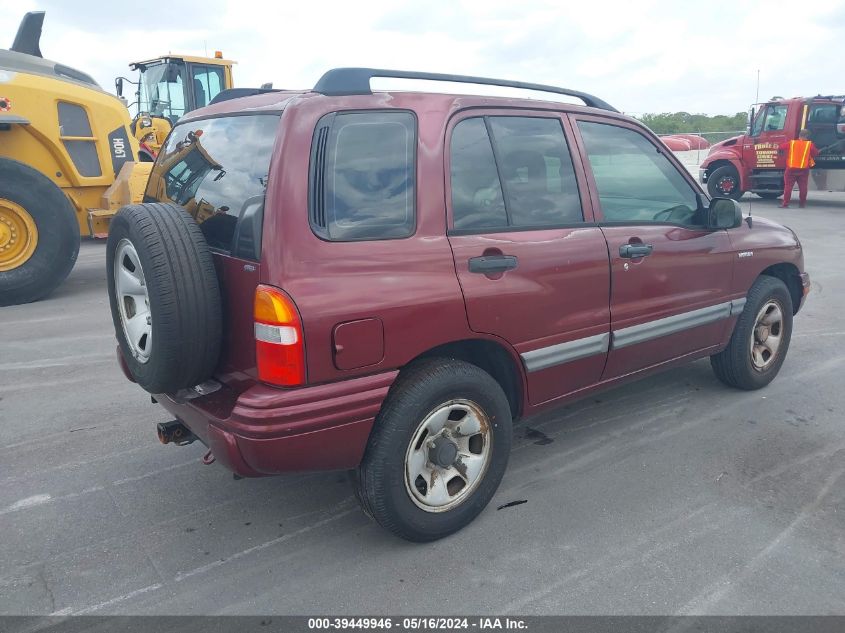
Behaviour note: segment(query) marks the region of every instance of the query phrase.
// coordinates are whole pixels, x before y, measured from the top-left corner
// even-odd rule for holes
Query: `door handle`
[[[502,255],[491,255],[487,256],[479,256],[468,259],[469,268],[469,272],[473,273],[490,274],[498,273],[517,268],[518,260],[516,256]]]
[[[619,247],[619,253],[621,258],[634,258],[649,256],[653,250],[653,245],[649,244],[634,244],[628,243],[630,244],[624,244]]]

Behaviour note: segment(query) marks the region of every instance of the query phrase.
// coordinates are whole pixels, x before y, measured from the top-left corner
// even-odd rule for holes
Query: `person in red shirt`
[[[799,135],[799,139],[789,141],[781,145],[779,149],[787,154],[787,165],[784,174],[784,187],[782,208],[789,208],[793,187],[797,182],[799,190],[799,207],[804,208],[806,204],[809,174],[810,169],[815,163],[814,159],[819,155],[819,151],[810,139],[810,134],[808,130],[802,130]]]

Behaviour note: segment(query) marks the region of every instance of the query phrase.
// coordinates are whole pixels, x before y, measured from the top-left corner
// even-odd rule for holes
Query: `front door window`
[[[583,138],[597,188],[604,218],[606,222],[671,223],[692,226],[702,225],[704,220],[696,193],[665,155],[643,136],[633,130],[618,126],[579,120],[578,127]]]

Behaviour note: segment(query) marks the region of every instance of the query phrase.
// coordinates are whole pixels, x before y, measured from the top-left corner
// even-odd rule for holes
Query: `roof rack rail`
[[[428,80],[498,86],[531,90],[572,96],[582,100],[586,106],[616,112],[617,110],[604,101],[592,95],[578,91],[547,85],[472,76],[382,69],[348,67],[329,70],[323,75],[314,87],[314,92],[330,96],[357,95],[372,94],[370,80],[374,77]]]
[[[281,89],[255,88],[232,88],[230,89],[225,89],[212,98],[208,105],[211,105],[233,99],[267,93],[270,92],[279,92]]]

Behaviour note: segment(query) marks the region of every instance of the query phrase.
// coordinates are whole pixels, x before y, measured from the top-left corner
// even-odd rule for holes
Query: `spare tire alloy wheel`
[[[415,505],[428,512],[441,512],[450,510],[460,504],[474,492],[486,473],[492,453],[492,434],[488,418],[478,405],[468,400],[455,400],[444,404],[433,411],[420,423],[407,449],[405,460],[406,474],[405,481],[406,489]]]
[[[115,252],[114,267],[115,291],[120,320],[127,343],[135,359],[140,363],[146,363],[149,359],[152,346],[152,318],[150,307],[149,296],[144,273],[137,251],[129,239],[124,238],[119,241]]]
[[[38,240],[38,232],[36,224],[31,215],[20,205],[8,199],[0,198],[0,271],[6,271],[14,269],[28,261],[37,248]]]

